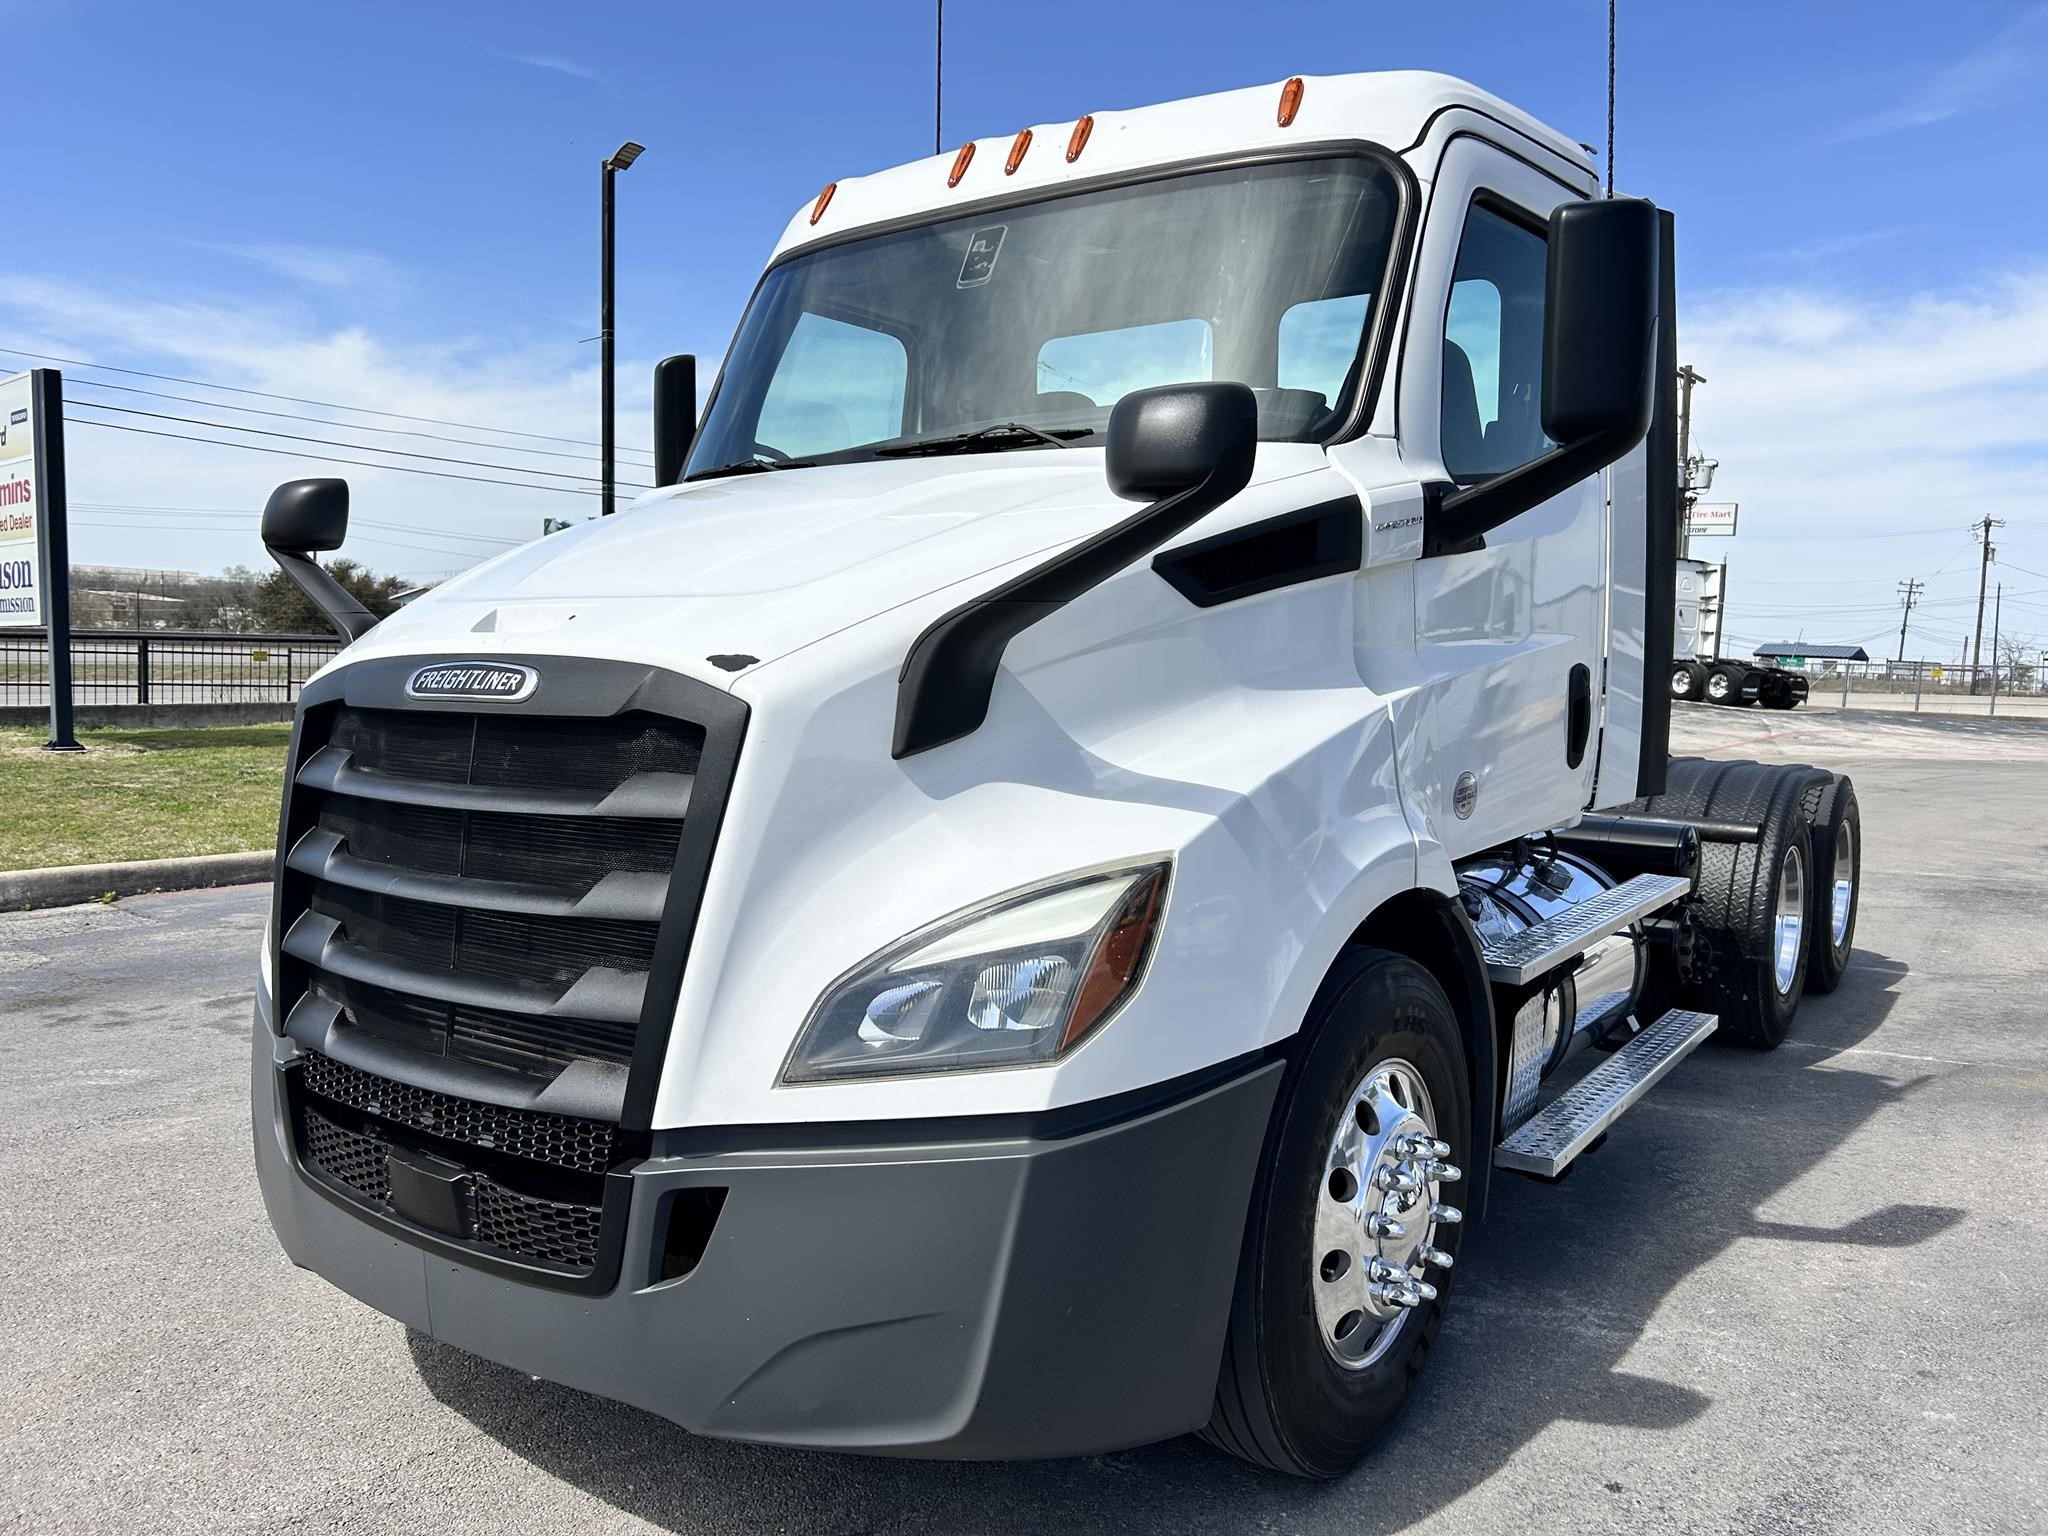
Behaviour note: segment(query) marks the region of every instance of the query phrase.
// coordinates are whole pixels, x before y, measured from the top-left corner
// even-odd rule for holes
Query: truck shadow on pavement
[[[1809,1000],[1794,1027],[1801,1048],[1767,1055],[1710,1047],[1697,1053],[1557,1186],[1501,1177],[1460,1261],[1458,1294],[1426,1376],[1400,1427],[1346,1480],[1313,1486],[1260,1474],[1190,1439],[1109,1455],[1046,1464],[957,1464],[832,1456],[704,1440],[637,1410],[524,1377],[414,1333],[409,1343],[422,1380],[435,1397],[516,1454],[621,1510],[673,1531],[936,1532],[1046,1533],[1101,1530],[1235,1533],[1336,1523],[1376,1532],[1415,1523],[1485,1483],[1527,1442],[1558,1421],[1575,1420],[1653,1434],[1684,1431],[1735,1388],[1725,1367],[1683,1381],[1657,1380],[1619,1365],[1668,1303],[1663,1323],[1709,1334],[1702,1357],[1739,1361],[1738,1375],[1775,1369],[1750,1315],[1790,1304],[1727,1265],[1711,1270],[1739,1242],[1896,1248],[1928,1243],[1963,1219],[1960,1208],[1892,1204],[1835,1226],[1773,1221],[1758,1211],[1926,1083],[1836,1061],[1883,1025],[1906,966],[1865,952],[1833,997]],[[1594,1502],[1624,1491],[1588,1476],[1583,1498]],[[1742,1104],[1741,1134],[1729,1134],[1729,1103]],[[1677,1292],[1705,1287],[1709,1308]]]

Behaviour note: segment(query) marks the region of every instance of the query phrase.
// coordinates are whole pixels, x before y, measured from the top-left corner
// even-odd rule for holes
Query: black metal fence
[[[267,635],[103,630],[73,632],[71,639],[75,703],[80,706],[101,705],[291,703],[305,682],[340,650],[341,641],[333,635]],[[47,634],[41,629],[0,630],[0,706],[47,706],[50,701]]]

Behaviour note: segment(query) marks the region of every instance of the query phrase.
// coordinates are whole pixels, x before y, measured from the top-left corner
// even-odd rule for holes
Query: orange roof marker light
[[[1093,115],[1083,115],[1076,123],[1072,131],[1066,153],[1066,160],[1070,163],[1077,161],[1089,141],[1093,125]]]
[[[947,184],[949,188],[957,187],[964,176],[974,156],[975,146],[974,141],[969,141],[961,146],[952,165]]]
[[[827,184],[819,194],[809,218],[809,223],[814,226],[818,223],[825,213],[836,191],[837,181]]]
[[[1292,125],[1298,114],[1305,89],[1304,80],[1297,76],[1287,80],[1281,90],[1277,114],[1277,125],[1284,128]]]
[[[1019,168],[1032,142],[1033,136],[1031,129],[1027,128],[1018,133],[1013,143],[1006,161],[1005,175],[1014,175]]]

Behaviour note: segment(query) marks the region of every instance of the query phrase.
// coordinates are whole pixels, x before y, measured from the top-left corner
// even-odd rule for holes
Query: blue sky
[[[649,150],[620,184],[621,393],[635,443],[647,364],[669,350],[721,353],[765,255],[791,210],[829,180],[931,152],[930,3],[604,6],[355,4],[345,7],[0,0],[10,57],[9,239],[0,252],[0,344],[290,394],[578,438],[594,437],[596,163],[626,136]],[[1679,211],[1685,351],[1711,380],[1698,397],[1698,435],[1723,466],[1713,498],[1743,502],[1744,534],[1730,542],[1737,633],[1750,640],[1881,638],[1896,579],[1931,578],[1923,651],[1948,655],[1974,593],[1973,515],[2006,516],[1999,543],[2012,616],[2047,636],[2048,573],[2048,213],[2039,194],[2048,80],[2048,5],[2012,3],[1673,6],[1622,0],[1619,184]],[[1201,0],[955,1],[948,7],[946,144],[1077,114],[1309,73],[1419,66],[1463,74],[1590,143],[1604,137],[1605,5],[1586,0],[1395,7],[1315,2],[1261,9]],[[84,427],[71,432],[77,558],[207,569],[257,557],[250,512],[293,460]],[[415,575],[448,572],[576,501],[568,497],[354,470],[364,559]],[[577,473],[579,462],[391,438],[391,446]],[[130,408],[217,415],[218,410],[101,392]]]

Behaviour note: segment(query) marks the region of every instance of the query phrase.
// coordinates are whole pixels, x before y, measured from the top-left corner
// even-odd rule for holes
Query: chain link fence
[[[145,631],[98,630],[72,632],[71,651],[74,676],[74,701],[76,705],[290,704],[313,673],[339,652],[341,642],[333,635],[267,635]],[[39,629],[0,630],[0,706],[46,707],[50,702],[47,632]]]
[[[1802,670],[1809,683],[1809,706],[1893,709],[1927,712],[1993,714],[2005,709],[2020,714],[2048,714],[2048,680],[2039,666],[2029,664],[1974,667],[1952,662],[1878,660],[1855,662],[1810,660]]]

